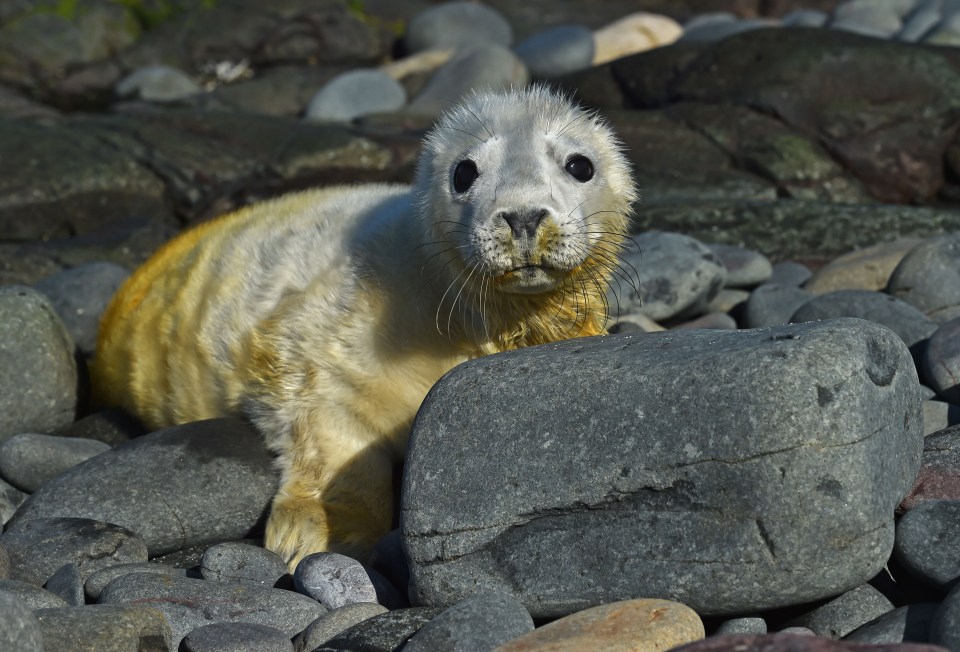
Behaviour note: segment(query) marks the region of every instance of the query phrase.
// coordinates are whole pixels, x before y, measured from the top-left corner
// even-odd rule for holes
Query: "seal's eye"
[[[473,161],[467,159],[458,163],[455,169],[453,177],[453,182],[454,188],[457,193],[463,193],[468,190],[479,175],[476,165]]]
[[[568,159],[565,165],[565,170],[578,181],[584,183],[593,178],[594,174],[594,168],[592,162],[584,156],[579,154],[575,154]]]

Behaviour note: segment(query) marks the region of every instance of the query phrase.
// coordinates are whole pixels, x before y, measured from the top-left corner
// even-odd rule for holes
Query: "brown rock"
[[[588,650],[604,650],[608,652],[656,652],[701,639],[704,635],[704,628],[698,614],[681,603],[654,599],[636,599],[603,605],[575,613],[538,628],[497,648],[495,652],[522,652],[541,651],[560,652]]]
[[[894,241],[879,244],[846,254],[837,258],[816,272],[806,283],[804,289],[815,294],[820,294],[847,289],[857,289],[881,291],[885,288],[893,271],[908,251],[921,242],[919,238],[900,238]]]
[[[945,648],[933,645],[908,643],[894,644],[865,644],[833,640],[816,636],[779,633],[781,634],[720,636],[711,637],[703,641],[678,648],[673,652],[893,652],[946,652]]]
[[[925,437],[921,469],[913,486],[898,508],[899,513],[908,511],[924,501],[937,499],[960,500],[960,424],[943,429]]]

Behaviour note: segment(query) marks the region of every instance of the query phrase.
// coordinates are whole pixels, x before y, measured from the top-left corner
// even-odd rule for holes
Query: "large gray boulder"
[[[703,614],[747,613],[832,596],[861,584],[883,568],[893,546],[893,511],[918,472],[922,447],[920,388],[909,350],[888,328],[856,318],[737,332],[685,331],[580,339],[486,357],[459,366],[439,381],[426,398],[413,427],[403,486],[401,530],[411,563],[411,599],[425,605],[450,605],[479,590],[505,591],[517,597],[534,617],[557,616],[602,603],[641,596],[675,599]]]

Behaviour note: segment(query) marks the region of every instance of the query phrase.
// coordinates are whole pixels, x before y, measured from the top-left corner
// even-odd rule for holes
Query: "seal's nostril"
[[[515,238],[520,238],[525,237],[532,238],[540,224],[548,214],[548,210],[544,208],[526,208],[513,211],[502,211],[501,216],[508,224]]]

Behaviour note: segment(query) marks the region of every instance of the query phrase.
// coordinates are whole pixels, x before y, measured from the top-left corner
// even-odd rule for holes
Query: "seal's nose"
[[[547,208],[522,208],[524,209],[502,211],[500,215],[506,222],[509,226],[515,239],[521,239],[525,233],[527,238],[532,238],[543,219],[548,213]]]

